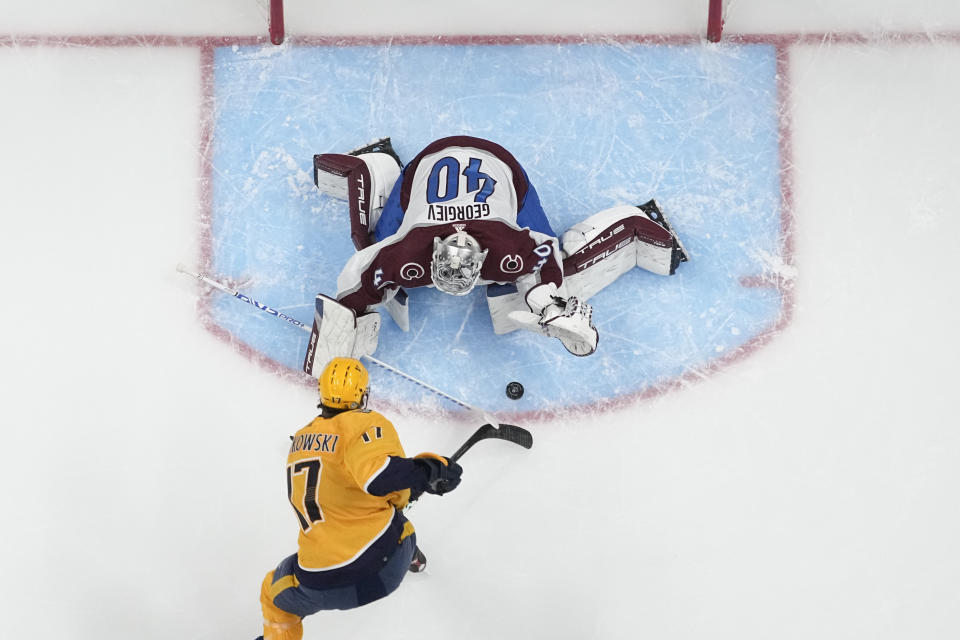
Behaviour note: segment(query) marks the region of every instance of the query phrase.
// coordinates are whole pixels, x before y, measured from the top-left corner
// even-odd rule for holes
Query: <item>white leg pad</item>
[[[400,174],[400,168],[393,157],[385,153],[369,153],[358,156],[366,165],[372,181],[370,192],[371,201],[369,229],[375,229],[383,208]]]
[[[314,173],[315,183],[319,191],[324,194],[345,201],[348,199],[348,179],[346,170],[343,173],[335,171],[328,165],[321,165],[319,166],[315,163]]]
[[[636,257],[635,262],[636,266],[658,275],[671,275],[671,262],[673,254],[673,247],[665,247],[655,244],[648,244],[637,239],[635,242],[636,251],[635,252]]]
[[[567,230],[561,235],[561,245],[564,255],[565,284],[569,294],[586,301],[625,273],[636,266],[660,275],[670,275],[675,242],[673,234],[652,220],[637,206],[621,205],[597,213]]]
[[[314,182],[321,192],[348,202],[350,207],[351,237],[358,250],[370,245],[372,232],[375,228],[387,199],[400,174],[400,168],[393,157],[386,153],[375,152],[354,156],[346,154],[322,154],[314,156]]]
[[[628,239],[625,246],[603,259],[565,278],[564,283],[568,292],[584,301],[588,300],[602,290],[615,281],[623,274],[637,266],[635,249],[635,240]]]
[[[615,223],[623,223],[627,218],[644,215],[637,207],[629,205],[619,205],[594,214],[574,225],[561,235],[561,247],[565,258],[570,257],[583,249],[588,249],[600,245],[614,235],[618,230]]]

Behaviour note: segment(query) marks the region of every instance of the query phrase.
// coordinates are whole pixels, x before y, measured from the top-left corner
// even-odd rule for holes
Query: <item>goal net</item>
[[[259,0],[260,5],[266,14],[270,39],[273,44],[277,45],[282,44],[285,38],[284,11],[284,0]],[[712,42],[719,42],[722,34],[726,6],[729,0],[708,0],[707,31],[707,39]]]

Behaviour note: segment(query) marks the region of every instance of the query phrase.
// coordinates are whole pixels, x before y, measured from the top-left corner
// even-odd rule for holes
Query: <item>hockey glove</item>
[[[413,461],[424,470],[426,477],[426,484],[423,490],[430,494],[443,495],[452,491],[461,483],[462,467],[455,462],[433,453],[423,453],[416,456]]]
[[[550,283],[538,285],[530,289],[526,295],[525,300],[530,311],[513,311],[508,316],[521,327],[559,340],[570,353],[579,356],[590,355],[595,351],[598,343],[598,333],[592,322],[592,306],[575,297],[563,298],[557,295],[556,285]]]

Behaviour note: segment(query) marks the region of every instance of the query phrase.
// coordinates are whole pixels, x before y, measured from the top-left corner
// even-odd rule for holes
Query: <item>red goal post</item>
[[[712,42],[719,42],[721,38],[723,26],[723,12],[725,0],[709,0],[707,32],[707,39]]]
[[[280,45],[284,41],[285,35],[284,17],[283,0],[270,0],[269,11],[269,21],[268,25],[271,42],[275,45]]]
[[[283,43],[285,36],[284,13],[283,0],[269,0],[269,33],[271,42],[275,45],[279,45]],[[725,0],[709,0],[707,28],[707,39],[712,42],[720,42],[723,26],[723,12]]]

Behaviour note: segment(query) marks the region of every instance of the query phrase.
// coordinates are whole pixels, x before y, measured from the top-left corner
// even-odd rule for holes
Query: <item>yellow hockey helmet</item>
[[[369,375],[365,367],[358,359],[339,357],[330,361],[326,366],[318,379],[318,387],[321,404],[332,409],[357,409],[366,407],[369,384]]]

